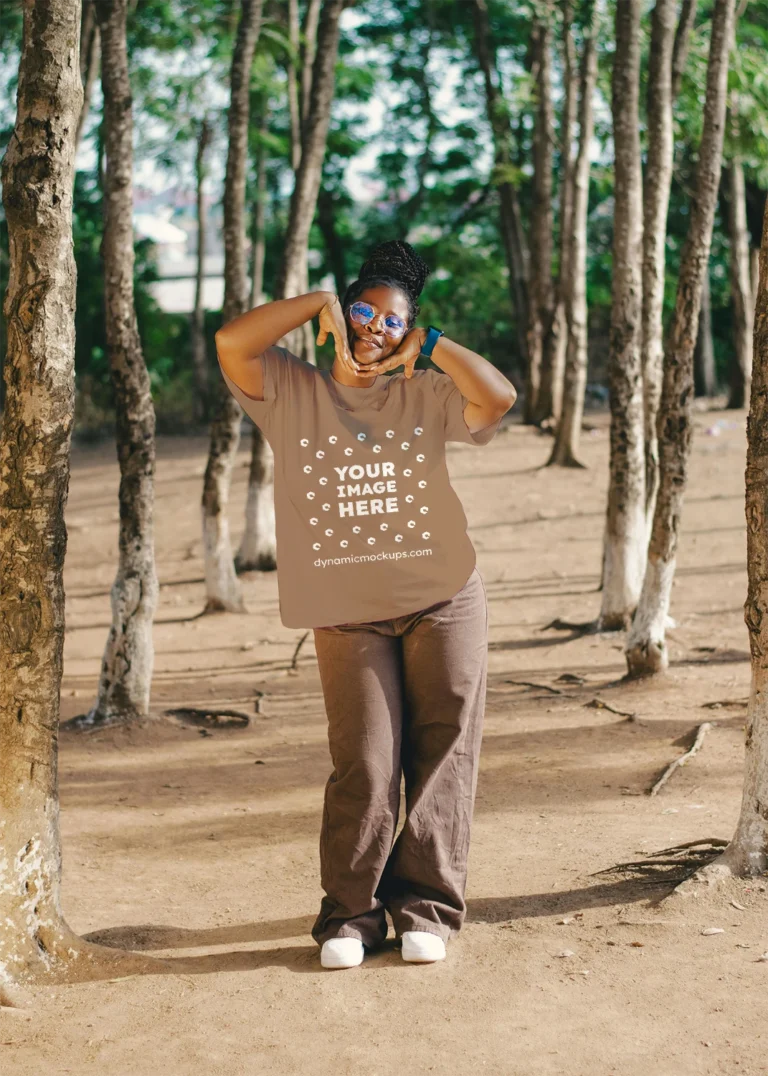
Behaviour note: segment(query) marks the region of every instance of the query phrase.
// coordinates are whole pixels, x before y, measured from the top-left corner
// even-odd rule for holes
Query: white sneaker
[[[354,967],[362,963],[364,956],[364,949],[363,944],[359,939],[348,937],[337,937],[326,941],[321,948],[321,965],[325,968],[337,969]]]
[[[402,936],[402,954],[403,960],[410,962],[428,963],[446,959],[446,947],[444,941],[438,935],[423,931],[405,931]]]

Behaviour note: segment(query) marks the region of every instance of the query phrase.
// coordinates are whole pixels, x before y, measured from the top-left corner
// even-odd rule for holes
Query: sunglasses
[[[376,315],[374,309],[370,304],[358,301],[353,304],[349,310],[350,319],[357,324],[365,325],[372,321]],[[402,335],[406,329],[406,324],[398,315],[390,314],[384,320],[384,332],[389,336],[394,337]]]

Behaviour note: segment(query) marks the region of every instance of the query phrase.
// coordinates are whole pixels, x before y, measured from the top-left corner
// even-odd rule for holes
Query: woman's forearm
[[[452,378],[462,394],[470,401],[486,408],[499,407],[508,409],[516,401],[516,390],[509,380],[490,362],[478,354],[452,340],[442,335],[436,343],[431,358],[434,363]]]
[[[288,333],[318,315],[325,304],[335,299],[335,293],[326,291],[315,291],[298,296],[262,304],[231,320],[217,331],[215,335],[217,349],[220,356],[226,353],[231,359],[249,360],[259,355]]]

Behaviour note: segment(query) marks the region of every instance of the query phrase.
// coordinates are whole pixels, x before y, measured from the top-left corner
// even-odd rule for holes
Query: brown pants
[[[389,911],[398,938],[407,930],[429,931],[447,940],[459,931],[466,915],[465,892],[471,821],[475,797],[486,693],[488,609],[483,579],[476,567],[459,593],[424,610],[387,620],[313,629],[328,722],[329,746],[334,769],[326,785],[320,844],[321,885],[326,894],[311,935],[320,944],[333,937],[356,937],[372,949],[388,936],[385,909]],[[402,831],[393,845],[399,814],[401,771],[405,779],[406,816]]]

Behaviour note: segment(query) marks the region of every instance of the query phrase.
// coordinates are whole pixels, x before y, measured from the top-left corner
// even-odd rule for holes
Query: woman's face
[[[374,310],[375,316],[371,321],[364,325],[352,321],[347,310],[346,319],[348,330],[349,346],[356,361],[363,365],[367,365],[385,358],[395,352],[408,331],[409,309],[407,299],[399,290],[383,285],[377,285],[365,289],[355,301],[368,303]],[[384,319],[392,314],[397,315],[407,326],[398,336],[389,336],[384,329]]]

